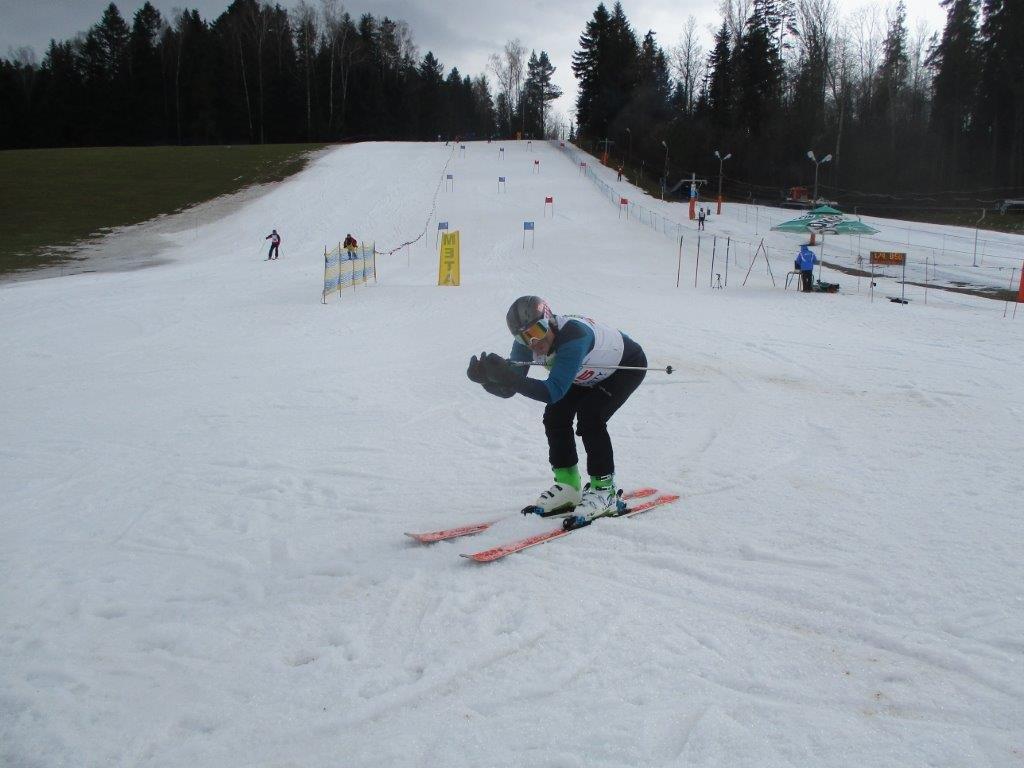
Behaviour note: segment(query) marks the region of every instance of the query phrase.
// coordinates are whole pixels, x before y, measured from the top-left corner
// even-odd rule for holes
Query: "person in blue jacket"
[[[466,376],[495,396],[506,398],[519,394],[546,404],[543,419],[555,483],[522,512],[544,516],[569,515],[563,524],[568,528],[584,525],[598,517],[618,511],[620,501],[614,478],[614,456],[606,423],[645,379],[647,359],[640,345],[620,331],[585,317],[570,315],[555,316],[546,301],[534,295],[520,297],[510,306],[505,320],[514,339],[509,360],[493,352],[471,357]],[[573,425],[574,419],[586,450],[589,481],[583,488],[578,465],[578,456]],[[549,368],[547,379],[528,378],[527,372],[534,363]]]
[[[801,273],[802,288],[803,292],[812,292],[813,271],[814,267],[819,261],[815,253],[805,243],[801,248],[794,262],[794,269]]]

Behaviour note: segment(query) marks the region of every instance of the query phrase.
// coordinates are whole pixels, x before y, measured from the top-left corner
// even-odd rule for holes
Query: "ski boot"
[[[599,517],[619,515],[626,507],[625,502],[621,499],[622,491],[615,488],[614,479],[610,476],[592,477],[591,482],[587,484],[582,494],[581,501],[573,514],[566,516],[563,520],[563,529],[570,530],[586,526]]]
[[[542,517],[562,516],[571,513],[581,501],[581,485],[579,472],[577,466],[564,468],[554,468],[554,476],[555,482],[550,489],[542,493],[534,504],[526,507],[522,510],[522,514],[535,514]]]
[[[580,502],[581,491],[567,484],[555,483],[547,491],[543,492],[534,504],[526,507],[522,511],[523,515],[534,514],[543,517],[563,516],[572,512]]]

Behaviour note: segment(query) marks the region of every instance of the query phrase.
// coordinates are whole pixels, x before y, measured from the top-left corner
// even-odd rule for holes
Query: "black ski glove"
[[[481,365],[485,376],[488,381],[505,390],[510,389],[514,391],[521,377],[514,367],[506,359],[495,353],[489,353],[481,359]]]
[[[483,388],[490,394],[503,398],[511,398],[516,394],[516,390],[513,388],[509,388],[489,382],[483,383]]]
[[[487,380],[482,363],[482,359],[486,354],[482,352],[479,359],[475,355],[470,359],[467,371],[467,376],[470,381],[479,384],[485,384]]]

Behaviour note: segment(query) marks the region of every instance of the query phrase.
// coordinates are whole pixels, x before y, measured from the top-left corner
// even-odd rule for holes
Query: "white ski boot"
[[[590,482],[585,487],[579,504],[572,515],[567,516],[563,521],[563,528],[570,530],[588,525],[594,520],[600,517],[618,514],[625,507],[625,503],[621,500],[622,491],[616,489],[613,481],[609,478],[600,478],[604,481],[609,483],[608,487],[594,488]]]
[[[572,512],[581,501],[581,491],[566,483],[554,483],[547,491],[543,492],[534,504],[526,507],[522,510],[523,514],[535,514],[542,517],[563,516]]]

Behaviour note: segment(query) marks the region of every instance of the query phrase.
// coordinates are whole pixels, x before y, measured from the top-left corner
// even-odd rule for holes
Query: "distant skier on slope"
[[[348,233],[343,243],[343,249],[347,251],[349,260],[353,260],[357,258],[356,251],[358,248],[358,242],[351,233]]]
[[[277,259],[279,255],[279,247],[281,240],[280,236],[274,228],[271,234],[266,237],[265,240],[270,240],[271,242],[268,254],[267,260],[273,259]]]
[[[647,359],[641,347],[622,332],[582,316],[554,315],[546,301],[536,296],[522,296],[513,303],[507,313],[507,325],[514,338],[509,362],[494,352],[471,357],[466,376],[495,396],[509,398],[518,393],[546,404],[543,419],[555,481],[550,489],[541,494],[534,505],[523,510],[544,516],[565,515],[579,509],[565,524],[568,528],[617,511],[618,492],[615,486],[613,448],[607,429],[607,422],[645,378]],[[586,451],[590,482],[582,489],[573,424],[574,417]],[[526,364],[518,367],[515,363],[542,363],[551,370],[546,380],[528,378]],[[613,366],[634,366],[642,370],[616,370]]]

